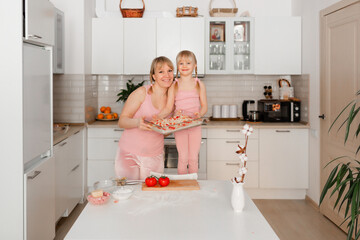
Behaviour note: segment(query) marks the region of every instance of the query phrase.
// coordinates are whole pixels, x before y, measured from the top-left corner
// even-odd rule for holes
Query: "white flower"
[[[245,131],[249,130],[250,126],[247,124],[245,124],[243,128],[243,130],[247,130]]]
[[[241,170],[243,174],[246,174],[247,172],[247,168],[246,167],[242,167]]]
[[[243,134],[247,134],[247,130],[243,129],[242,132]]]
[[[248,159],[247,155],[244,153],[242,154],[240,154],[239,157],[242,163],[246,162]]]

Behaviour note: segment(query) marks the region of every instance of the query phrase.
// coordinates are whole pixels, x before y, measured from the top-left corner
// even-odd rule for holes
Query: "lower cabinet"
[[[309,129],[260,129],[260,143],[259,147],[260,163],[259,172],[260,170],[260,188],[272,188],[295,189],[304,189],[308,188],[308,170],[309,148]]]
[[[55,162],[54,158],[50,158],[35,168],[24,175],[24,186],[25,204],[24,215],[25,223],[25,240],[54,239],[55,235],[55,180],[54,176],[55,168]]]
[[[88,147],[87,176],[87,184],[90,189],[96,181],[109,179],[115,176],[115,162],[116,152],[118,147],[118,143],[123,131],[116,127],[111,128],[88,128]]]
[[[241,129],[208,129],[207,150],[207,178],[210,180],[229,180],[235,177],[239,177],[238,169],[239,170],[240,159],[236,153],[237,145],[245,145],[245,140],[244,136],[241,132]],[[247,154],[249,158],[247,163],[248,171],[245,177],[245,182],[244,186],[248,188],[259,188],[259,164],[258,147],[259,143],[258,136],[258,130],[255,130],[253,134],[249,138],[247,148]]]
[[[80,130],[73,135],[54,146],[55,164],[56,165],[55,172],[55,218],[57,220],[63,216],[68,216],[77,204],[83,200],[84,191],[83,190],[83,186],[84,150],[84,130]]]

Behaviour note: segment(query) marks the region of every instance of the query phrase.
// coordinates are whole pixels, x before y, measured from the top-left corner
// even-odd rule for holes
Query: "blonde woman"
[[[115,162],[115,172],[118,177],[125,177],[129,179],[138,179],[142,180],[149,176],[150,171],[159,172],[164,172],[164,136],[151,130],[151,126],[144,121],[144,119],[150,121],[154,115],[159,114],[162,109],[166,106],[169,87],[172,85],[174,76],[173,72],[174,68],[172,63],[168,58],[161,56],[153,60],[150,71],[150,77],[151,85],[138,88],[129,96],[119,117],[118,126],[125,129],[120,139]]]

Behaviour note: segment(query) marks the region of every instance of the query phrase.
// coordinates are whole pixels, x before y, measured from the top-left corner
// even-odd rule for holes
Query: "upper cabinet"
[[[253,73],[254,69],[254,22],[253,18],[209,18],[206,25],[206,73],[213,74],[248,74]]]
[[[54,27],[55,31],[55,35],[53,53],[53,73],[58,74],[63,74],[64,72],[64,61],[65,57],[64,50],[65,52],[64,41],[64,13],[58,9],[55,8],[55,20],[54,18],[55,23]]]
[[[188,50],[192,51],[195,55],[197,59],[197,73],[201,75],[205,74],[204,67],[204,26],[205,28],[204,18],[157,18],[157,40],[156,42],[157,56],[165,56],[169,58],[173,63],[176,69],[176,56],[180,51],[184,50]]]
[[[282,74],[287,75],[294,74],[292,75],[301,74],[301,17],[255,17],[255,74]]]
[[[93,18],[92,23],[92,74],[124,74],[123,67],[123,19],[119,18]]]
[[[149,74],[150,66],[153,59],[158,56],[166,56],[171,60],[176,68],[176,55],[182,50],[190,50],[197,56],[197,62],[198,74],[202,75],[205,73],[204,68],[204,18],[128,18],[124,19],[120,18],[93,18],[92,41],[92,74]]]
[[[124,59],[124,74],[149,74],[152,61],[156,56],[156,18],[146,18],[148,19],[141,18],[137,19],[131,18],[125,18],[124,21],[124,51],[123,55]]]
[[[173,63],[176,69],[176,56],[179,52],[183,50],[187,50],[191,51],[195,54],[197,62],[197,73],[201,75],[205,74],[204,63],[204,39],[205,25],[204,18],[157,18],[156,39],[156,56],[165,56],[169,58]]]
[[[46,45],[54,45],[54,23],[55,9],[53,5],[47,0],[25,0],[23,8],[24,10],[24,15],[25,19],[24,24],[24,39],[34,42],[39,43]]]

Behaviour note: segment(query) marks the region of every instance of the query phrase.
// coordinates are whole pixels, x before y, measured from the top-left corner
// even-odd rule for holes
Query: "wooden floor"
[[[281,240],[346,240],[346,234],[314,208],[311,204],[304,200],[254,200],[254,202]],[[58,223],[56,229],[56,235],[55,240],[62,240],[78,217],[83,209],[86,205],[86,203],[82,204],[78,204],[69,217],[61,219]]]

